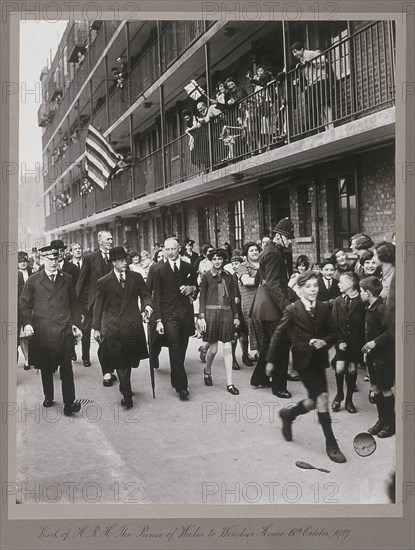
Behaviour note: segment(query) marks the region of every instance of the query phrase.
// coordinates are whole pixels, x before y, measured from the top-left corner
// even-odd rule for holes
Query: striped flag
[[[85,145],[86,161],[86,178],[92,183],[97,185],[103,189],[107,184],[109,180],[114,174],[119,161],[120,157],[114,150],[111,145],[99,131],[94,126],[90,124],[88,128]]]

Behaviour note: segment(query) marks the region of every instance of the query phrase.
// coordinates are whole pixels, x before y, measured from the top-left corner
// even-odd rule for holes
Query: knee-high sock
[[[336,385],[337,391],[336,397],[340,399],[341,401],[344,397],[344,393],[343,389],[344,383],[344,377],[345,377],[344,373],[339,373],[335,372]]]
[[[289,420],[293,421],[296,417],[300,415],[306,414],[310,411],[305,406],[305,401],[303,400],[299,402],[293,407],[289,407],[285,409],[287,412],[287,416]]]
[[[318,418],[322,428],[326,441],[326,445],[333,446],[337,444],[337,443],[332,430],[332,423],[330,415],[328,412],[318,412]]]
[[[346,377],[346,386],[347,390],[346,395],[346,401],[352,401],[352,399],[357,379],[357,372],[353,373],[347,373],[345,377]]]

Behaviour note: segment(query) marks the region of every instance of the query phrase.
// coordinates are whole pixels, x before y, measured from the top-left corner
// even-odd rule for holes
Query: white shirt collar
[[[168,257],[169,264],[172,270],[174,271],[174,265],[176,264],[179,270],[180,268],[180,259],[179,257],[174,261],[173,261],[169,258]]]
[[[300,299],[302,302],[306,310],[306,311],[310,311],[311,308],[315,308],[316,306],[316,302],[311,302],[303,297],[300,298]]]

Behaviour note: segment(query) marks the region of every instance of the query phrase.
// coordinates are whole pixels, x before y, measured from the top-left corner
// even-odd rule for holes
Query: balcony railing
[[[395,92],[393,36],[388,22],[376,22],[330,48],[305,65],[301,65],[225,110],[218,116],[166,144],[117,175],[103,190],[97,188],[84,202],[82,217],[105,210],[187,180],[191,177],[216,169],[263,152],[329,129],[394,105]],[[72,205],[72,217],[80,214]],[[82,133],[80,139],[81,151],[83,146]],[[59,215],[56,220],[58,224],[63,215]],[[49,224],[54,222],[50,216]]]

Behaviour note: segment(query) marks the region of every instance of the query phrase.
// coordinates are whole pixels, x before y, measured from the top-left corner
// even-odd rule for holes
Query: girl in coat
[[[223,343],[223,352],[226,371],[227,391],[233,395],[238,395],[239,391],[232,382],[232,350],[231,343],[240,324],[235,298],[234,281],[232,275],[223,269],[223,265],[227,258],[227,252],[222,249],[213,249],[207,256],[212,263],[212,268],[203,274],[201,283],[200,292],[199,324],[201,331],[204,335],[204,339],[209,345],[206,357],[206,366],[204,370],[204,381],[206,386],[212,386],[211,367],[217,352],[219,340]]]

